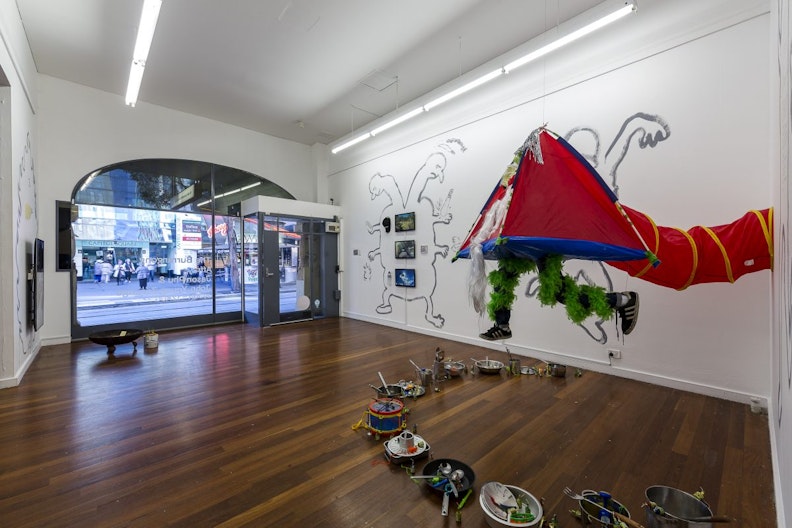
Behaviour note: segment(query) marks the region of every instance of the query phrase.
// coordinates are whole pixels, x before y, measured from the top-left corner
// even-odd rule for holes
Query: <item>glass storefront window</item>
[[[171,328],[241,319],[243,291],[248,277],[243,277],[240,203],[249,197],[263,194],[285,198],[294,198],[279,186],[246,172],[205,163],[183,160],[138,160],[99,170],[85,177],[75,190],[73,201],[79,213],[72,224],[75,241],[74,310],[72,337],[84,337],[105,327]]]

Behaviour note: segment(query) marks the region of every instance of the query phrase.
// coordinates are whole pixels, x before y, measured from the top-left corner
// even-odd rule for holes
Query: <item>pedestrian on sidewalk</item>
[[[103,260],[101,259],[97,259],[94,264],[94,282],[97,283],[97,284],[101,282],[102,274],[102,270]]]
[[[104,261],[101,266],[101,280],[105,283],[109,283],[110,276],[112,275],[113,269],[113,265],[108,261]]]
[[[148,280],[149,272],[148,268],[144,265],[141,264],[137,269],[137,276],[139,283],[139,289],[143,290],[147,290],[147,284]]]

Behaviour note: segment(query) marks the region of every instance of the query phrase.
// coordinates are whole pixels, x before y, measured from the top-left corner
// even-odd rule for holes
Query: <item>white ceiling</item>
[[[139,101],[174,109],[310,145],[331,142],[391,111],[595,5],[601,0],[164,0],[140,91]],[[119,104],[123,104],[142,0],[16,0],[38,72],[119,95]]]

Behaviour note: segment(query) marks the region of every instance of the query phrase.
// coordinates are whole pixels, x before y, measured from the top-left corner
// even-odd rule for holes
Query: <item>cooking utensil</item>
[[[390,397],[391,395],[390,390],[384,379],[383,375],[379,371],[378,373],[379,377],[382,383],[382,387],[386,390],[386,395]]]
[[[369,384],[371,388],[377,391],[378,396],[382,397],[391,398],[395,398],[400,399],[406,396],[405,388],[400,385],[389,385],[385,387],[376,387],[370,384]]]
[[[447,518],[448,514],[448,510],[450,495],[450,493],[447,489],[444,493],[441,509],[441,515]]]
[[[722,515],[714,515],[708,505],[691,494],[671,487],[655,485],[646,489],[647,502],[656,504],[663,509],[663,514],[656,513],[651,508],[647,508],[647,517],[650,527],[658,527],[673,526],[686,527],[693,523],[720,523],[733,521],[730,517]]]
[[[498,374],[504,365],[502,362],[496,360],[492,360],[488,359],[482,360],[474,360],[476,365],[477,369],[483,373],[488,374]]]
[[[576,493],[568,487],[565,487],[563,491],[568,497],[576,500],[585,502],[592,505],[598,509],[607,511],[610,515],[634,528],[644,528],[642,525],[628,517],[620,513],[607,508],[604,504],[600,504],[590,499],[586,496]]]
[[[409,358],[409,362],[420,372],[422,369],[414,362],[410,359]]]
[[[509,508],[517,508],[517,502],[512,492],[505,486],[498,482],[487,482],[481,489],[481,493],[485,499],[484,503],[491,513],[504,521],[508,521],[508,516]]]
[[[414,451],[403,448],[399,441],[399,437],[394,437],[384,442],[385,454],[386,458],[390,461],[396,463],[406,460],[414,460],[428,455],[431,448],[428,442],[423,438],[415,433],[413,433],[414,441]]]
[[[544,512],[540,500],[526,490],[512,485],[488,482],[482,485],[479,495],[479,504],[486,517],[487,526],[492,528],[517,527],[527,528],[534,526],[548,526],[543,518]],[[497,504],[501,501],[512,504],[511,499],[505,498],[507,492],[514,498],[513,507]],[[491,497],[493,492],[497,496],[503,494],[504,498],[495,500]],[[506,491],[496,491],[500,487],[504,487]]]
[[[728,516],[718,515],[711,516],[707,516],[692,518],[678,519],[667,517],[663,518],[663,526],[673,526],[686,527],[690,525],[690,523],[728,523],[736,520]]]
[[[441,465],[445,468],[450,465],[448,476],[452,476],[457,469],[462,470],[464,476],[459,481],[454,483],[454,487],[459,495],[463,494],[472,488],[475,478],[475,474],[470,466],[460,461],[452,459],[435,459],[428,462],[422,469],[421,476],[433,478],[440,474],[446,482],[441,481],[436,483],[427,482],[428,486],[437,492],[446,494],[445,485],[451,480],[444,476],[440,472]],[[449,487],[449,494],[454,492]]]
[[[448,377],[460,377],[465,368],[465,364],[462,362],[449,360],[444,363],[444,369]]]

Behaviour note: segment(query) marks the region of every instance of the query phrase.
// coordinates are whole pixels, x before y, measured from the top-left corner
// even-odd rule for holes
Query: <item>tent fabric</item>
[[[518,151],[488,199],[465,240],[454,258],[471,258],[475,268],[479,259],[527,258],[536,260],[549,255],[559,255],[568,258],[603,261],[635,277],[666,287],[682,290],[693,284],[712,282],[734,282],[744,274],[772,268],[773,255],[772,208],[750,211],[732,223],[713,227],[696,226],[686,231],[678,228],[659,226],[646,214],[622,205],[592,166],[566,141],[541,128],[533,132]]]
[[[663,286],[679,290],[683,290],[694,284],[717,282],[734,282],[745,274],[772,268],[773,256],[773,239],[772,235],[773,209],[753,210],[731,223],[713,227],[695,226],[686,231],[678,228],[659,226],[647,215],[624,206],[639,231],[663,264],[657,267],[647,266],[639,262],[606,262],[612,266],[622,270],[635,277]]]
[[[515,161],[509,167],[492,193],[456,257],[468,258],[471,244],[480,243],[485,259],[497,259],[511,257],[538,259],[549,254],[561,254],[568,258],[596,260],[642,260],[649,264],[653,258],[639,235],[617,205],[615,196],[591,165],[564,140],[553,135],[545,129],[537,129],[515,155]],[[494,208],[503,206],[505,201],[507,213],[486,238],[480,235],[487,228],[487,213]]]

